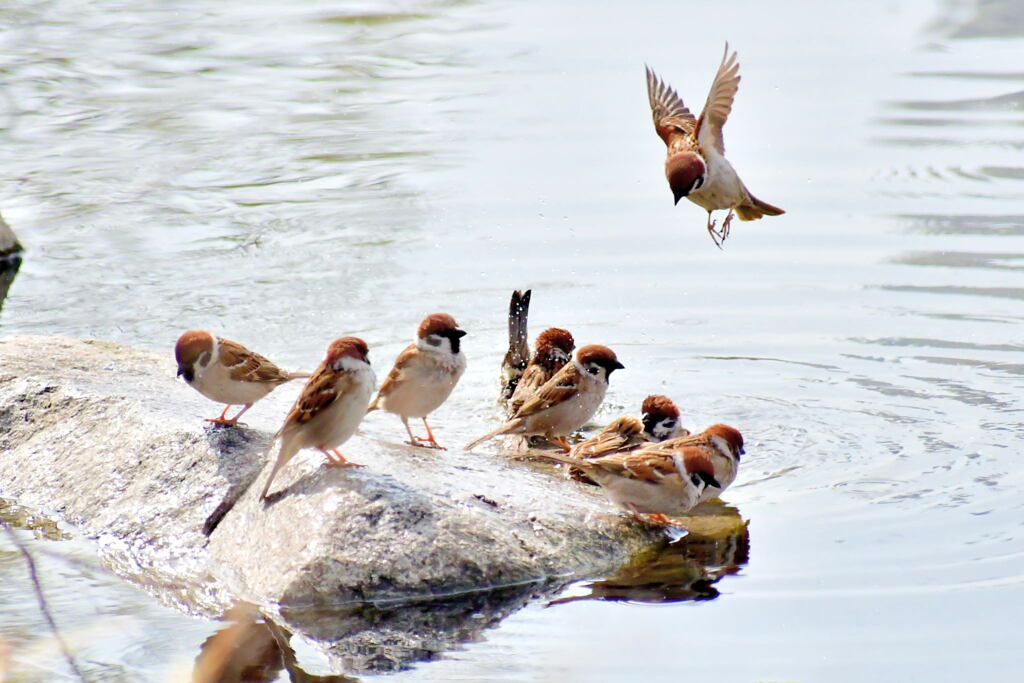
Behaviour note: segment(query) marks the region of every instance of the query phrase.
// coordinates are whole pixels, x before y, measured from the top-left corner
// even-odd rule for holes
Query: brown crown
[[[420,324],[417,330],[417,338],[422,339],[432,334],[436,334],[459,329],[458,325],[454,318],[450,315],[445,313],[437,313],[426,316]]]
[[[670,158],[666,165],[666,173],[669,184],[676,197],[682,197],[691,190],[696,179],[706,173],[706,166],[697,154],[692,152],[683,152]]]
[[[535,346],[537,353],[541,353],[545,349],[553,347],[561,350],[567,354],[571,354],[575,347],[575,342],[571,333],[565,329],[557,328],[549,328],[540,333],[536,339]]]
[[[650,395],[643,401],[642,408],[642,414],[646,416],[657,417],[670,417],[678,419],[680,415],[680,411],[671,399],[662,395]]]
[[[584,346],[579,348],[576,353],[576,357],[579,363],[583,364],[595,362],[609,369],[616,369],[624,367],[618,360],[614,352],[606,346],[593,344]]]
[[[212,351],[214,344],[214,337],[209,332],[201,330],[189,330],[182,334],[177,341],[175,348],[175,356],[176,360],[179,365],[191,365],[202,353]]]
[[[744,447],[744,441],[740,432],[734,428],[723,424],[718,424],[708,427],[704,432],[709,436],[718,436],[725,440],[736,455],[742,454]]]
[[[356,337],[342,337],[332,342],[329,346],[327,351],[326,360],[327,364],[333,364],[344,357],[351,357],[360,360],[367,361],[368,351],[368,347],[365,341]]]

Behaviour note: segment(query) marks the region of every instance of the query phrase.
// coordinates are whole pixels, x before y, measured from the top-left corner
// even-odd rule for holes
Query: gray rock
[[[12,229],[11,229],[0,214],[0,259],[10,256],[19,252],[23,249]]]
[[[360,468],[328,468],[314,451],[299,455],[278,475],[268,504],[257,498],[270,437],[269,430],[209,427],[197,415],[213,414],[217,408],[175,378],[172,357],[109,343],[52,337],[9,336],[0,342],[0,495],[61,517],[97,541],[100,553],[113,569],[169,603],[195,613],[215,616],[236,600],[250,601],[325,648],[333,658],[355,671],[393,669],[451,646],[570,579],[608,572],[653,539],[649,532],[618,518],[600,494],[569,483],[534,465],[456,451],[434,452],[357,436]],[[288,393],[282,387],[256,407],[283,414],[299,387]]]

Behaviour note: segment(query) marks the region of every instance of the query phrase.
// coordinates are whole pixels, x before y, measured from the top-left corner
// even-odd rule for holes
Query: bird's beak
[[[456,338],[460,338],[464,337],[467,333],[466,331],[460,329],[456,329],[452,331],[452,335]]]
[[[678,205],[678,202],[688,194],[686,191],[674,191],[674,205]]]
[[[616,369],[623,369],[626,367],[620,362],[616,360],[611,368]]]
[[[186,366],[178,364],[177,370],[176,377],[180,377],[185,373],[187,369]]]

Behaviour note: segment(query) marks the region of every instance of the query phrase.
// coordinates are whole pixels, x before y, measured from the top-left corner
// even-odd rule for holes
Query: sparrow
[[[642,521],[661,525],[672,524],[666,517],[684,515],[699,503],[704,492],[710,487],[721,488],[714,474],[714,467],[708,455],[700,448],[683,446],[656,453],[642,449],[629,452],[617,452],[599,458],[583,459],[566,455],[542,453],[537,456],[577,467],[598,484],[609,498]]]
[[[599,345],[587,345],[577,350],[575,359],[563,367],[534,394],[528,398],[511,418],[503,425],[466,445],[467,451],[489,439],[502,434],[517,434],[527,436],[542,436],[556,442],[568,453],[569,446],[565,436],[582,427],[596,411],[606,394],[611,373],[624,367],[610,348]]]
[[[506,402],[511,398],[530,359],[528,344],[527,321],[532,290],[521,291],[516,289],[512,294],[509,307],[508,320],[508,329],[509,347],[502,364],[501,379],[502,388],[500,400]]]
[[[571,452],[574,457],[586,459],[595,458],[617,452],[627,452],[652,442],[658,442],[690,434],[679,423],[679,410],[671,400],[662,395],[650,395],[643,401],[641,418],[629,415],[620,417],[610,423],[597,435],[576,445]]]
[[[764,215],[781,215],[785,211],[752,196],[725,156],[722,129],[730,113],[740,79],[736,52],[730,55],[728,43],[701,115],[696,119],[676,92],[658,77],[650,67],[646,67],[647,88],[655,129],[667,147],[665,173],[676,203],[684,197],[708,211],[707,232],[720,249],[728,235],[733,212],[743,221],[757,220]],[[720,231],[715,230],[716,223],[711,220],[712,211],[721,209],[729,209]]]
[[[342,337],[332,342],[329,346],[324,360],[312,375],[280,428],[274,435],[274,439],[280,439],[280,449],[260,497],[264,501],[276,474],[303,448],[315,448],[325,455],[330,466],[361,466],[347,461],[337,448],[353,435],[365,414],[376,383],[376,378],[369,361],[367,344],[361,339],[354,337]]]
[[[540,334],[535,341],[535,351],[506,407],[509,416],[515,415],[522,405],[571,360],[575,342],[571,333],[561,328],[549,328]]]
[[[705,490],[700,498],[702,502],[717,496],[727,488],[736,478],[741,456],[745,454],[743,435],[735,428],[722,424],[717,424],[709,427],[699,434],[679,437],[661,442],[649,444],[635,452],[648,454],[652,456],[667,457],[676,449],[693,447],[702,450],[708,457],[714,467],[714,475],[719,484]]]
[[[427,316],[419,325],[415,342],[400,353],[374,401],[370,404],[368,412],[380,409],[396,414],[400,417],[410,439],[410,445],[445,450],[436,441],[426,418],[447,399],[466,369],[466,359],[460,348],[460,340],[467,333],[460,329],[453,317],[445,313],[436,313]],[[424,439],[412,435],[408,422],[410,417],[421,417],[428,436]]]
[[[177,363],[177,374],[201,394],[212,400],[226,404],[220,417],[205,420],[220,425],[235,425],[243,414],[255,403],[280,385],[294,379],[310,377],[310,373],[293,373],[282,370],[266,358],[235,342],[217,337],[205,331],[189,330],[181,335],[175,346],[175,355]],[[243,409],[230,419],[225,416],[231,405],[242,405]]]

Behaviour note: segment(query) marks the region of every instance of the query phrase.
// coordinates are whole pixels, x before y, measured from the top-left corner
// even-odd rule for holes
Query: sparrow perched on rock
[[[703,501],[717,496],[727,488],[736,478],[741,456],[745,454],[743,437],[739,431],[732,427],[722,424],[717,424],[709,427],[699,434],[683,436],[658,443],[647,444],[635,452],[657,457],[668,457],[677,448],[698,448],[707,455],[714,468],[714,476],[719,483],[704,490],[701,499]]]
[[[575,348],[575,342],[571,333],[561,328],[549,328],[540,334],[535,341],[535,351],[507,405],[507,412],[509,416],[515,415],[523,404],[572,359],[572,353]]]
[[[558,443],[566,452],[570,449],[565,436],[582,427],[597,410],[604,398],[611,373],[624,367],[610,348],[599,345],[587,345],[577,350],[575,359],[563,367],[534,394],[528,398],[514,415],[502,426],[468,444],[467,450],[493,437],[504,434],[515,434],[527,436],[542,436]]]
[[[599,434],[576,445],[571,452],[573,456],[586,459],[600,457],[616,452],[624,452],[634,450],[646,444],[690,434],[679,423],[679,410],[671,400],[662,395],[650,395],[642,403],[642,419],[631,416],[622,416],[608,424]]]
[[[751,195],[725,156],[722,129],[730,113],[740,79],[736,53],[730,55],[727,43],[724,55],[700,117],[695,119],[675,90],[659,79],[648,66],[646,72],[649,101],[656,131],[667,146],[665,172],[676,204],[683,196],[708,211],[707,232],[719,248],[728,236],[733,212],[743,221],[756,220],[765,215],[781,215],[784,211]],[[719,232],[711,218],[712,210],[729,209]]]
[[[205,420],[220,425],[234,425],[249,408],[280,385],[293,379],[310,377],[309,373],[293,373],[282,370],[266,358],[235,342],[217,337],[205,331],[189,330],[181,335],[175,346],[175,355],[177,363],[177,376],[183,377],[187,383],[209,399],[226,404],[220,417]],[[243,409],[232,418],[225,417],[231,405],[242,405]]]
[[[514,290],[511,297],[508,316],[508,329],[509,347],[502,364],[501,381],[502,388],[500,400],[506,402],[511,398],[530,360],[529,349],[527,341],[528,337],[527,321],[532,290],[521,291]]]
[[[445,313],[435,313],[426,317],[419,325],[415,342],[401,352],[368,411],[383,410],[399,415],[407,431],[410,445],[443,449],[435,440],[426,418],[447,399],[466,369],[466,359],[460,348],[461,339],[467,333],[460,329],[453,317]],[[410,417],[421,418],[428,436],[424,440],[413,435],[408,423]]]
[[[280,450],[260,496],[265,501],[273,480],[282,467],[303,448],[315,448],[327,457],[329,466],[360,466],[346,460],[337,448],[352,436],[366,413],[368,404],[376,384],[376,379],[368,358],[368,348],[364,340],[354,337],[342,337],[329,344],[325,358],[309,380],[274,438],[280,438]]]
[[[715,477],[711,460],[702,449],[693,447],[678,447],[662,453],[653,453],[643,449],[627,452],[619,452],[592,459],[583,459],[557,454],[537,454],[542,457],[581,469],[586,475],[597,483],[611,500],[642,520],[664,525],[670,523],[665,516],[677,516],[685,514],[698,504],[708,487],[721,487]]]

